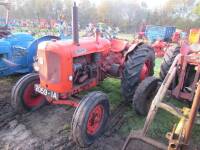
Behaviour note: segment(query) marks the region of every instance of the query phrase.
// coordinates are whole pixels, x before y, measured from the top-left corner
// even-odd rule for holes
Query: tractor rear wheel
[[[174,47],[173,45],[172,47],[168,48],[164,56],[163,62],[162,62],[160,70],[160,79],[163,80],[164,80],[164,79],[168,72],[175,58],[180,52],[180,47],[178,46]]]
[[[34,84],[39,84],[40,80],[39,79],[39,75],[36,73],[30,73],[21,78],[15,85],[12,90],[11,97],[11,104],[15,111],[21,113],[27,111],[33,111],[41,107],[46,104],[46,100],[44,96],[40,94],[35,92],[34,89]]]
[[[154,74],[154,70],[155,54],[153,48],[150,47],[144,44],[143,44],[139,46],[129,54],[126,61],[124,65],[124,69],[122,73],[122,78],[121,85],[122,95],[123,95],[126,102],[131,102],[132,99],[135,91],[139,83],[147,77],[152,75]]]
[[[133,107],[138,115],[146,116],[148,112],[151,105],[151,103],[153,99],[157,92],[159,79],[156,79],[158,78],[151,76],[153,77],[148,77],[140,83],[135,92],[135,94],[133,98]]]
[[[93,143],[103,132],[105,130],[106,124],[108,120],[109,114],[109,102],[107,96],[103,93],[98,91],[96,92],[92,92],[85,96],[81,101],[79,105],[76,109],[73,116],[72,121],[72,135],[75,142],[81,147],[87,147]]]

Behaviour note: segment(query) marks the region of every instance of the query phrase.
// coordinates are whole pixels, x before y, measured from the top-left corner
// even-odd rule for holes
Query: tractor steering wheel
[[[4,27],[0,27],[0,38],[2,38],[6,37],[11,34],[11,33],[10,29],[6,26]]]

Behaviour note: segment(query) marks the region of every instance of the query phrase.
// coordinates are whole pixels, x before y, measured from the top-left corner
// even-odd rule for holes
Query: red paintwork
[[[120,52],[124,50],[126,47],[127,49],[128,43],[129,42],[122,40],[116,39],[112,39],[111,42],[112,49],[110,49],[114,52]]]
[[[139,35],[144,36],[145,36],[145,32],[139,32]]]
[[[179,44],[181,44],[180,53],[185,56],[189,54],[191,50],[190,47],[190,45],[185,41],[183,41]]]
[[[98,106],[97,104],[96,108],[95,106],[91,112],[90,111],[89,118],[87,124],[87,133],[90,135],[95,135],[98,131],[101,125],[103,119],[104,111],[103,106],[99,104]]]
[[[76,101],[67,99],[63,100],[55,100],[49,97],[46,98],[46,99],[49,103],[59,105],[68,105],[74,107],[78,107],[79,105],[80,104]]]
[[[180,38],[180,32],[175,32],[172,37],[172,42],[177,43],[179,42]]]
[[[72,100],[55,100],[51,101],[52,104],[56,104],[59,105],[57,104],[62,105],[68,105],[74,107],[78,107],[79,105],[79,103]]]
[[[181,100],[185,100],[192,101],[195,91],[196,85],[200,78],[200,53],[198,53],[198,49],[191,49],[191,48],[187,41],[183,40],[181,41],[180,42],[180,52],[181,56],[177,65],[178,66],[177,69],[177,78],[173,78],[175,79],[174,84],[171,92],[174,97]],[[187,87],[189,87],[191,91],[189,91],[185,90],[185,85],[188,81],[190,85],[187,85]],[[189,72],[188,69],[189,65],[190,67],[192,66],[194,70],[193,72]],[[194,80],[190,81],[191,79],[191,75],[195,75],[192,78]],[[177,84],[177,79],[178,77],[178,82]]]
[[[36,83],[31,83],[33,84],[30,84],[25,88],[23,96],[24,101],[25,105],[29,106],[27,107],[33,108],[39,106],[44,100],[44,96],[41,95],[34,92],[34,84]]]
[[[166,41],[165,43],[163,40],[158,40],[156,41],[152,44],[152,46],[154,49],[155,53],[157,57],[163,57],[165,53],[164,49],[167,47]]]
[[[192,53],[194,54],[186,55],[182,55],[179,61],[179,68],[177,70],[178,80],[178,84],[173,88],[171,92],[174,97],[181,100],[185,100],[192,101],[194,96],[195,92],[196,85],[199,80],[200,76],[200,62],[199,57],[200,59],[200,54]],[[194,79],[190,84],[192,85],[188,86],[191,88],[191,92],[189,92],[186,90],[183,89],[185,88],[184,86],[185,82],[187,82],[189,77],[191,76],[191,73],[187,74],[187,69],[189,65],[191,65],[195,67],[195,72]]]
[[[110,70],[111,66],[113,63],[122,65],[123,64],[122,57],[123,59],[123,55],[124,54],[120,53],[111,52],[109,56],[105,57],[102,62],[102,67],[105,72],[108,72],[106,71]]]
[[[37,53],[38,62],[40,79],[40,85],[44,88],[54,92],[59,93],[59,97],[64,96],[59,100],[53,101],[50,103],[58,104],[62,104],[74,106],[78,106],[78,104],[68,100],[71,95],[77,94],[81,92],[97,86],[99,82],[106,78],[106,72],[112,70],[113,76],[119,77],[122,71],[124,62],[128,54],[135,49],[139,45],[143,43],[136,43],[128,46],[128,42],[116,39],[111,40],[100,38],[97,33],[96,37],[83,38],[79,40],[79,45],[72,43],[74,42],[69,40],[67,41],[56,41],[56,40],[43,43],[39,45]],[[96,77],[87,80],[84,79],[89,77],[86,75],[78,81],[86,81],[81,84],[77,84],[79,85],[74,84],[73,79],[75,73],[74,70],[74,60],[82,56],[89,61],[86,62],[91,62],[91,54],[100,54],[100,60],[95,64],[101,68],[97,69],[97,73]],[[142,73],[146,74],[147,70],[143,69]],[[119,66],[113,66],[113,63],[117,64]],[[142,75],[142,79],[145,78],[145,75]],[[63,99],[67,101],[65,103]]]
[[[149,64],[151,63],[150,60],[146,60],[140,73],[140,80],[144,80],[145,78],[149,76],[150,72],[150,70],[149,70],[151,65]]]
[[[44,60],[44,64],[41,64],[39,74],[40,72],[40,78],[41,86],[50,90],[60,93],[73,93],[74,88],[72,84],[72,81],[69,80],[70,76],[73,76],[73,59],[77,57],[93,53],[101,53],[105,55],[107,55],[111,46],[110,41],[105,39],[100,38],[98,43],[97,44],[95,38],[91,39],[87,38],[80,40],[80,46],[74,45],[72,41],[61,41],[49,42],[45,49],[38,49],[38,57],[42,57]],[[48,72],[47,67],[43,68],[43,66],[53,66],[55,62],[53,58],[46,57],[47,53],[50,53],[48,52],[53,53],[52,52],[59,57],[60,62],[61,61],[59,66],[55,66],[55,68],[59,68],[57,72],[60,71],[60,78],[59,82],[55,83],[51,82],[47,79]],[[41,76],[42,75],[45,77],[41,78]],[[96,84],[94,85],[92,86],[96,86]],[[51,63],[46,63],[49,62]]]

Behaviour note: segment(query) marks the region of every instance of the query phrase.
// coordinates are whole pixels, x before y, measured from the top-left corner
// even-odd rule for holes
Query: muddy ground
[[[14,149],[27,150],[37,149],[46,150],[57,149],[61,150],[63,149],[76,150],[81,149],[72,141],[70,133],[71,121],[74,110],[73,108],[62,106],[48,105],[34,112],[29,112],[21,115],[14,113],[12,108],[10,105],[10,96],[12,87],[16,81],[19,77],[15,78],[5,78],[0,80],[0,142],[0,149],[10,150]],[[122,125],[123,119],[122,121],[120,117],[120,113],[123,113],[124,109],[120,110],[116,110],[118,113],[117,117],[111,115],[113,119],[110,119],[112,124],[104,134],[103,136],[96,141],[93,145],[88,148],[84,148],[87,150],[95,150],[93,149],[102,150],[117,150],[121,149],[125,139],[124,137],[120,137],[117,132],[118,128]]]
[[[70,129],[71,127],[71,121],[74,110],[74,108],[63,106],[48,105],[34,112],[28,112],[20,115],[15,113],[12,108],[10,104],[11,89],[20,76],[17,77],[12,77],[0,79],[0,150],[56,150],[116,150],[120,150],[125,142],[126,136],[123,136],[118,132],[127,120],[122,116],[127,110],[126,106],[122,104],[116,109],[112,111],[106,131],[95,143],[88,148],[80,148],[72,141]],[[135,141],[128,146],[128,150],[148,150],[153,149],[143,143]],[[199,148],[195,147],[194,149],[196,150]]]

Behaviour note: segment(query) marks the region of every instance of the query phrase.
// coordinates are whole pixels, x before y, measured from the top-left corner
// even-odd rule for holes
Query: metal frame
[[[190,136],[191,138],[191,133],[200,104],[200,83],[199,79],[200,69],[200,55],[195,53],[187,56],[184,56],[180,54],[176,57],[172,65],[156,95],[152,103],[143,128],[139,133],[135,133],[132,131],[128,137],[122,149],[126,150],[127,147],[131,139],[132,140],[141,140],[146,143],[156,147],[157,149],[170,150],[184,150],[188,149],[189,142]],[[147,133],[150,127],[159,108],[161,108],[174,115],[180,119],[178,125],[175,125],[172,131],[167,133],[166,136],[169,142],[167,146],[159,142],[147,137]],[[172,92],[173,96],[177,97],[178,98],[190,98],[188,99],[194,102],[192,102],[192,106],[191,108],[187,108],[185,107],[181,109],[175,107],[175,106],[167,104],[163,102],[162,102],[164,97],[167,93],[169,86],[172,84],[175,77],[176,76],[177,68],[182,61],[182,65],[180,76],[179,83],[176,87]],[[194,80],[192,84],[192,92],[189,94],[180,91],[183,87],[184,83],[186,68],[188,64],[192,64],[196,66],[196,72]]]
[[[184,83],[187,79],[186,72],[187,67],[191,64],[198,68],[200,67],[200,54],[190,54],[192,55],[185,56],[181,56],[180,60],[178,64],[178,68],[179,66],[181,71],[178,75],[179,80],[178,83],[175,88],[171,91],[173,96],[178,99],[180,99],[192,101],[194,96],[196,85],[197,81],[198,82],[200,76],[200,72],[197,68],[193,82],[191,86],[192,87],[191,90],[193,92],[183,92],[182,90],[184,87]]]

